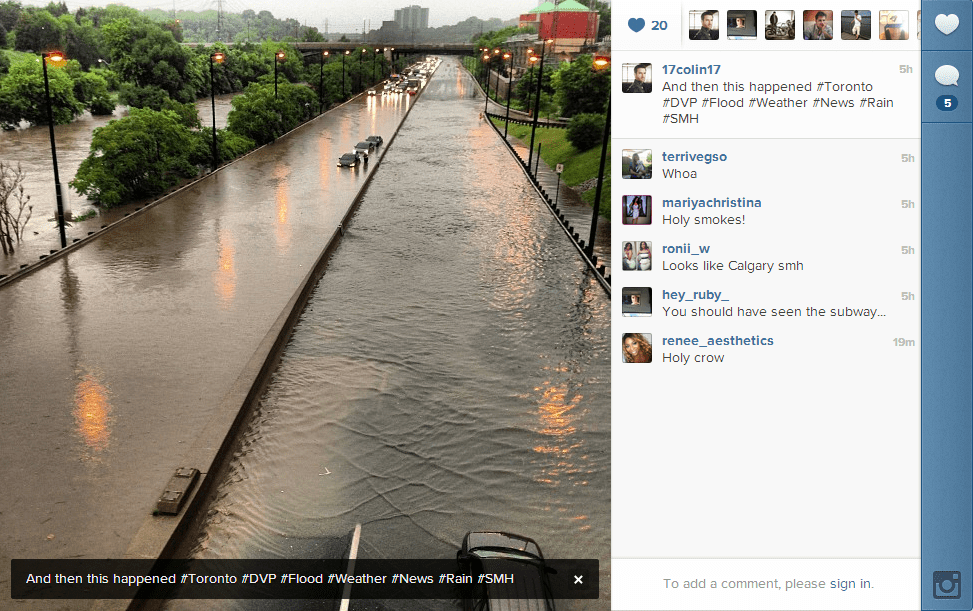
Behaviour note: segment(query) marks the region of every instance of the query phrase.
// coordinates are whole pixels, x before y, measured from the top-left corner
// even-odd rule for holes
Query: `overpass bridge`
[[[359,41],[339,42],[335,41],[317,42],[288,42],[287,44],[307,55],[329,51],[334,55],[346,51],[353,51],[362,46],[370,48],[381,49],[395,57],[417,54],[434,55],[475,55],[476,49],[472,43],[393,42],[373,41]],[[183,45],[193,48],[200,46],[209,46],[216,43],[183,43]],[[232,48],[237,43],[223,43],[228,47]]]

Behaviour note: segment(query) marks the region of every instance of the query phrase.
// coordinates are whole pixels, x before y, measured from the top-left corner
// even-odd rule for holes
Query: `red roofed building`
[[[519,27],[531,27],[537,30],[539,39],[554,39],[555,52],[576,52],[586,45],[597,41],[599,15],[576,0],[564,0],[559,3],[545,2],[534,9],[520,16]]]

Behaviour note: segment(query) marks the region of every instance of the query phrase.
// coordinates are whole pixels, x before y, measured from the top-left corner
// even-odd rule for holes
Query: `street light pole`
[[[323,66],[325,57],[329,56],[329,50],[324,50],[320,59],[319,93],[319,114],[323,113]]]
[[[47,61],[59,62],[64,60],[64,55],[57,51],[42,54],[42,59],[47,107],[48,122],[53,164],[57,207],[56,216],[59,229],[60,240],[62,249],[66,247],[65,222],[63,204],[56,153],[54,129],[54,121],[50,93],[49,80],[47,66]]]
[[[378,55],[381,49],[376,49],[375,54],[373,58],[373,83],[377,83],[378,79],[377,77]]]
[[[540,108],[539,107],[540,101],[541,87],[544,65],[544,57],[546,48],[547,38],[542,43],[542,53],[540,57],[540,64],[536,95],[534,107],[535,105],[531,135],[530,150],[528,164],[528,170],[530,169],[533,158],[533,149]]]
[[[283,50],[278,50],[275,54],[274,64],[275,72],[275,100],[278,96],[278,64],[285,58],[285,54]]]
[[[604,177],[605,164],[610,133],[610,108],[611,100],[610,94],[605,116],[605,124],[601,157],[599,168],[599,172],[593,208],[591,224],[588,242],[585,247],[585,252],[590,260],[594,261],[593,249],[596,236],[597,227]],[[610,65],[609,59],[603,57],[596,57],[593,63],[594,70],[604,69]]]
[[[509,60],[508,66],[507,95],[506,114],[506,118],[504,134],[506,140],[509,123],[510,108],[512,95],[512,54],[508,52],[504,56],[504,58]]]
[[[211,94],[211,106],[213,119],[212,128],[212,171],[216,172],[218,165],[217,130],[216,126],[215,105],[215,90],[214,63],[222,63],[224,60],[224,54],[221,52],[213,52],[210,57]]]
[[[342,56],[342,88],[341,97],[343,102],[345,96],[345,57],[351,52],[345,49],[345,53]]]
[[[503,62],[501,62],[500,70],[497,71],[496,83],[494,89],[494,98],[499,98],[499,86],[500,74],[502,70],[503,66]],[[502,59],[506,59],[506,55],[502,55]]]
[[[486,92],[485,95],[485,103],[484,114],[488,113],[487,112],[487,108],[489,100],[489,62],[488,64],[490,58],[489,54],[484,54],[483,58],[486,66],[485,75]]]
[[[359,54],[359,62],[358,81],[358,85],[357,90],[360,91],[363,89],[362,84],[362,74],[363,76],[362,67],[362,60],[367,51],[364,47],[360,56]]]

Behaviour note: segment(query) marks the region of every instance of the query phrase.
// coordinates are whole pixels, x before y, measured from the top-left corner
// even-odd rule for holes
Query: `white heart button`
[[[959,17],[955,14],[946,15],[944,14],[939,14],[935,19],[935,24],[937,28],[946,35],[950,34],[959,26]]]

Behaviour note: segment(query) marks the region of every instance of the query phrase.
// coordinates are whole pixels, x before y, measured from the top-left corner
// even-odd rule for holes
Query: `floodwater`
[[[364,183],[379,164],[353,170],[335,167],[337,158],[369,134],[392,135],[413,100],[357,98],[138,214],[57,260],[0,288],[0,447],[0,566],[8,566],[11,558],[121,558],[158,497],[161,489],[230,389],[312,265]],[[0,574],[0,600],[9,600],[9,575]],[[17,604],[23,609],[50,609],[50,600]],[[58,604],[58,608],[88,608],[84,600]]]
[[[0,131],[0,160],[15,167],[19,163],[26,175],[23,184],[25,195],[29,196],[33,210],[24,232],[24,243],[39,240],[51,241],[51,236],[56,236],[58,231],[54,220],[57,206],[49,127],[45,125],[33,126],[24,123],[18,130]],[[60,183],[66,184],[73,180],[81,164],[88,155],[94,130],[128,114],[127,107],[119,105],[111,116],[93,116],[87,112],[69,124],[55,126],[55,143]],[[67,212],[79,215],[96,208],[91,201],[70,189],[68,201],[64,203]],[[216,123],[218,129],[225,128],[234,93],[215,97]],[[209,98],[197,100],[196,105],[202,127],[211,129],[213,124],[213,101]]]
[[[193,550],[194,557],[235,559],[340,557],[357,522],[362,524],[360,558],[453,558],[465,532],[472,530],[503,530],[533,537],[549,558],[598,558],[601,562],[601,600],[557,602],[560,609],[609,609],[610,437],[609,300],[492,130],[477,119],[482,102],[456,61],[446,59],[406,121],[369,186],[360,207],[307,308],[217,490]],[[176,601],[168,602],[167,609],[304,609],[297,601]],[[355,601],[352,608],[410,609],[455,609],[456,601]]]

